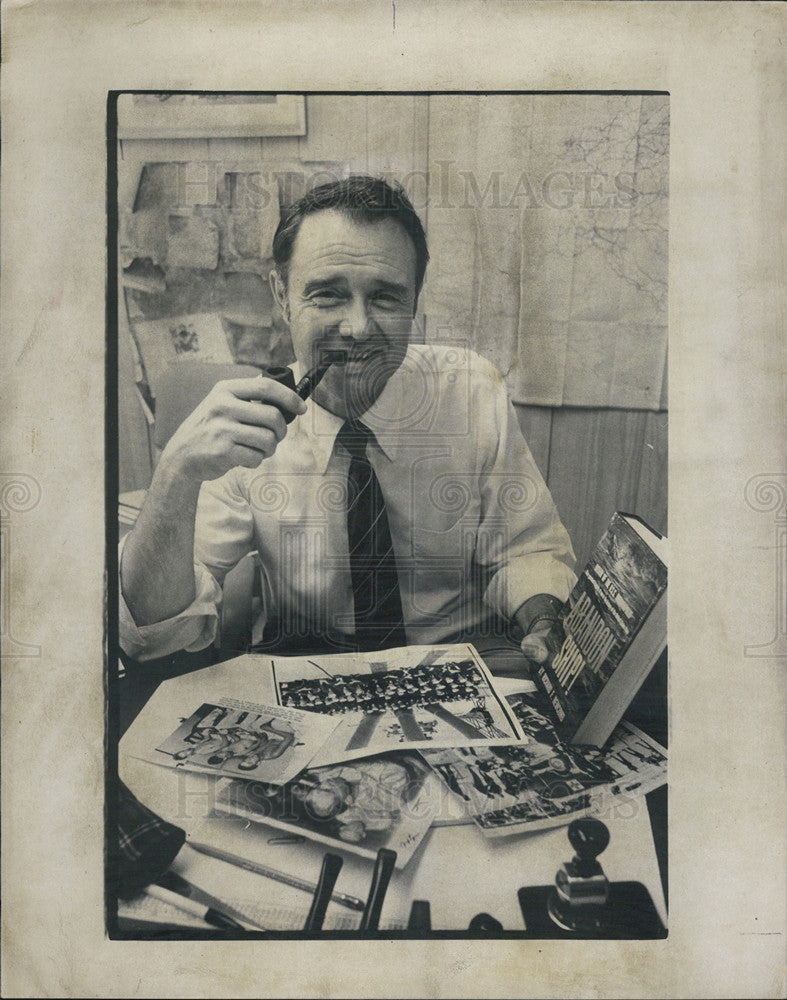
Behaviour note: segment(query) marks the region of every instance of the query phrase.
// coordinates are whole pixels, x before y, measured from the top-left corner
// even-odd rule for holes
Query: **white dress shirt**
[[[433,643],[482,622],[492,611],[509,619],[531,596],[545,592],[565,601],[574,580],[571,543],[524,439],[498,370],[473,352],[448,346],[411,345],[404,361],[363,419],[377,438],[367,452],[384,494],[396,559],[408,643]],[[223,577],[247,552],[258,551],[262,568],[263,613],[255,631],[265,622],[279,622],[286,632],[353,632],[353,599],[346,526],[346,486],[350,457],[334,440],[344,420],[309,400],[307,412],[292,423],[275,453],[255,469],[235,468],[217,481],[203,483],[197,515],[195,541],[196,600],[174,619],[137,628],[121,596],[121,645],[138,660],[164,655],[177,649],[198,650],[208,645],[215,636]]]

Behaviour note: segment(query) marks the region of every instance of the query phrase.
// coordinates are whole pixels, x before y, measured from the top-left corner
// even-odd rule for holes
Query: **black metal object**
[[[338,855],[329,852],[325,854],[317,886],[312,901],[311,907],[303,929],[308,932],[319,932],[322,928],[325,915],[334,887],[343,864],[343,859]]]

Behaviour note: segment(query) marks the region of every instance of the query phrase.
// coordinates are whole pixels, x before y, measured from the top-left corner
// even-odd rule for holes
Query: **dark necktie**
[[[347,520],[350,564],[354,597],[356,640],[360,650],[384,649],[406,644],[398,576],[384,500],[379,482],[366,456],[367,444],[375,439],[373,433],[362,424],[345,422],[336,438],[352,456],[348,476]]]

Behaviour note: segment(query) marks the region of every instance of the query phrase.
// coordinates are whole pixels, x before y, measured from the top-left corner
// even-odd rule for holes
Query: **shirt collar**
[[[401,365],[389,380],[380,396],[361,418],[363,423],[374,433],[379,446],[384,453],[391,461],[395,460],[401,445],[401,434],[400,427],[403,408],[404,394],[407,378]]]
[[[379,446],[388,459],[395,460],[401,444],[401,435],[398,430],[403,403],[406,379],[401,366],[389,380],[380,396],[370,408],[362,415],[361,420],[374,434]],[[326,410],[310,398],[307,402],[307,412],[298,419],[299,430],[307,435],[314,456],[316,468],[319,474],[324,474],[331,456],[338,433],[344,423],[344,419]],[[300,365],[296,361],[293,366],[296,384],[301,375]]]

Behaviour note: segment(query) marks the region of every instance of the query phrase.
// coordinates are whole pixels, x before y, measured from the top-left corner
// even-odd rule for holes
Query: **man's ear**
[[[269,272],[269,282],[272,293],[277,304],[281,309],[285,319],[289,323],[290,318],[287,291],[286,286],[278,270],[274,268]]]

